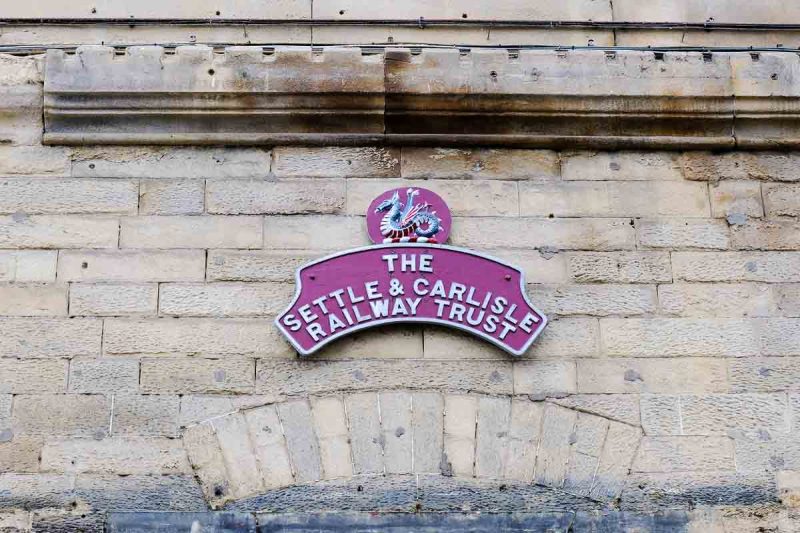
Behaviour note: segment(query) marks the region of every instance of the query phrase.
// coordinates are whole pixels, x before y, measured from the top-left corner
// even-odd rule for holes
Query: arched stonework
[[[374,483],[375,477],[394,476],[420,484],[422,479],[446,478],[467,483],[502,482],[504,487],[544,486],[596,502],[608,502],[618,498],[640,442],[641,428],[551,403],[503,396],[391,390],[393,391],[334,394],[298,399],[238,411],[186,428],[183,443],[210,505],[217,508],[231,502],[251,499],[265,493],[313,483]]]

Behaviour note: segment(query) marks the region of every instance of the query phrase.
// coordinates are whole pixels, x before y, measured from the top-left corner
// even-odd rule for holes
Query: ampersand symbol
[[[389,294],[393,296],[404,295],[404,290],[403,286],[399,279],[394,278],[390,280]]]

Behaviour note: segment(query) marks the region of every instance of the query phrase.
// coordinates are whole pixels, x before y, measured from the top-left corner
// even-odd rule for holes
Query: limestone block
[[[0,281],[7,282],[51,282],[55,280],[57,252],[44,250],[38,251],[0,251]]]
[[[332,396],[321,398],[315,398],[311,400],[312,414],[314,421],[315,432],[319,442],[321,464],[324,479],[345,478],[352,477],[353,473],[348,428],[344,404],[341,397]],[[392,414],[391,410],[387,415]]]
[[[443,180],[425,181],[424,186],[447,199],[447,204],[454,216],[519,216],[519,196],[517,183],[511,181],[491,180],[454,180]],[[351,215],[364,215],[374,198],[391,189],[400,188],[404,190],[417,186],[419,182],[408,180],[347,180],[347,212]]]
[[[412,396],[413,452],[413,472],[418,473],[440,473],[442,469],[443,429],[443,416],[444,406],[442,396],[437,393],[415,392]]]
[[[301,266],[324,255],[324,252],[315,252],[272,250],[245,251],[241,250],[208,250],[207,272],[209,281],[273,281],[294,282],[296,270]]]
[[[46,472],[62,472],[75,473],[84,472],[126,475],[135,474],[166,474],[189,473],[190,469],[186,454],[180,441],[163,438],[133,437],[114,437],[101,440],[89,439],[48,439],[42,450],[42,470]]]
[[[800,175],[797,171],[800,155],[795,153],[771,152],[734,152],[722,154],[714,154],[706,152],[688,152],[683,156],[681,161],[685,177],[691,180],[713,181],[731,179],[752,179],[756,180],[789,182],[800,181]]]
[[[772,290],[768,286],[745,283],[727,284],[717,283],[711,284],[682,283],[659,285],[658,295],[662,313],[691,317],[707,317],[730,318],[771,316],[776,314],[777,308]]]
[[[760,343],[752,322],[741,319],[669,319],[665,318],[643,319],[609,319],[600,320],[602,343],[606,356],[630,356],[634,355],[642,357],[689,356],[711,357],[742,356],[756,355],[760,353]]]
[[[782,471],[777,473],[777,482],[778,494],[782,504],[787,507],[795,508],[800,506],[800,472],[794,471]]]
[[[611,421],[605,443],[599,459],[597,470],[588,497],[604,500],[612,500],[619,497],[622,490],[641,438],[642,432],[640,428]]]
[[[680,397],[672,395],[642,395],[640,401],[642,428],[645,434],[652,436],[657,435],[679,435],[683,434],[682,422],[680,411]]]
[[[533,481],[537,450],[541,435],[540,431],[543,413],[543,404],[531,402],[524,399],[520,400],[514,399],[511,403],[511,413],[509,423],[506,454],[504,458],[504,471],[502,477],[506,479],[512,479],[529,483]]]
[[[566,263],[567,258],[565,253],[541,253],[535,250],[492,250],[491,255],[516,266],[523,271],[525,283],[566,283],[568,279]]]
[[[90,508],[105,509],[111,512],[136,512],[157,511],[167,509],[171,511],[207,511],[208,507],[196,479],[192,476],[184,475],[143,475],[121,476],[105,474],[82,474],[74,478],[74,491],[71,496],[85,502]]]
[[[314,434],[313,423],[309,407],[307,401],[292,401],[279,405],[278,411],[286,440],[295,475],[298,482],[307,482],[321,479],[321,471],[318,442]]]
[[[66,508],[74,500],[73,496],[74,476],[51,474],[6,473],[8,474],[0,474],[0,508],[9,509],[28,507],[28,509],[53,508]]]
[[[419,420],[419,415],[412,419],[412,393],[405,391],[379,393],[379,400],[381,420],[381,436],[384,452],[385,470],[387,474],[410,474],[418,465],[414,463],[414,448],[411,443],[416,439],[417,432],[414,423],[416,419],[424,424],[424,420]],[[419,428],[424,437],[426,428],[424,425]],[[430,413],[435,417],[441,417],[441,413]],[[423,398],[422,407],[425,403]],[[434,466],[438,468],[438,463]]]
[[[595,250],[599,251],[632,249],[635,245],[634,230],[628,219],[595,219],[591,218],[577,219],[543,219],[539,218],[483,217],[481,218],[458,218],[454,219],[450,242],[455,245],[481,249],[504,248],[510,249],[523,248],[541,248],[548,247],[567,250]]]
[[[567,255],[567,263],[570,278],[576,282],[632,283],[671,282],[672,278],[669,253],[663,252],[572,252]]]
[[[764,183],[763,187],[764,205],[766,213],[768,217],[788,216],[800,216],[800,185],[768,184]]]
[[[202,180],[188,179],[142,179],[139,185],[139,215],[195,215],[203,213],[205,206],[205,184]]]
[[[641,220],[636,223],[638,242],[640,246],[647,248],[692,249],[725,249],[729,247],[730,239],[728,226],[724,221],[695,219],[662,219],[660,220]]]
[[[274,148],[273,174],[280,177],[311,177],[315,178],[334,177],[379,177],[383,178],[398,177],[400,173],[400,150],[395,148],[365,147],[303,147],[286,146]]]
[[[141,360],[140,383],[140,392],[154,394],[215,393],[239,393],[252,391],[254,382],[254,360],[233,358],[219,359],[188,358],[145,358]]]
[[[721,181],[721,182],[709,184],[712,217],[723,218],[740,215],[757,218],[764,216],[764,208],[762,204],[761,183],[754,181]]]
[[[42,394],[15,395],[12,416],[12,428],[15,434],[51,436],[83,436],[101,438],[108,434],[111,414],[111,398],[99,395]]]
[[[265,488],[273,488],[285,486],[292,484],[294,477],[286,440],[279,416],[275,406],[265,406],[255,409],[251,409],[244,412],[253,446],[254,451]],[[327,455],[324,450],[329,449],[321,445],[321,455],[324,468]]]
[[[50,147],[38,145],[30,146],[15,146],[5,145],[0,147],[0,173],[7,175],[51,175],[66,176],[69,172],[71,150],[61,147]]]
[[[757,221],[750,220],[745,225],[732,227],[732,247],[739,249],[752,250],[800,250],[800,222],[789,220]]]
[[[169,179],[184,178],[200,179],[261,177],[267,175],[270,165],[270,152],[259,148],[237,148],[233,147],[217,148],[191,147],[109,146],[105,147],[79,147],[72,156],[71,174],[76,177],[131,178],[165,178]]]
[[[69,369],[69,392],[86,394],[105,393],[111,394],[115,393],[136,392],[139,385],[139,361],[132,359],[121,359],[91,358],[81,357],[71,359]]]
[[[514,393],[531,395],[542,398],[546,396],[559,396],[576,391],[576,376],[575,365],[573,361],[519,361],[514,363]]]
[[[204,280],[205,254],[200,250],[164,250],[142,251],[125,250],[103,251],[81,250],[79,251],[61,251],[59,257],[58,278],[63,281],[104,281],[113,282],[200,281]]]
[[[761,430],[779,432],[788,432],[787,402],[785,394],[748,393],[746,394],[718,394],[683,396],[680,401],[682,428],[685,435],[725,435],[730,430]]]
[[[230,486],[225,465],[218,440],[211,424],[203,424],[188,428],[183,435],[183,443],[194,472],[206,497],[212,505],[217,505],[233,496],[234,487]]]
[[[708,358],[630,359],[581,359],[577,360],[578,391],[582,393],[670,393],[693,392],[724,392],[728,390],[727,364],[725,360]]]
[[[94,356],[99,355],[101,346],[102,324],[100,320],[90,319],[23,318],[0,318],[0,357],[47,357],[87,355]]]
[[[22,436],[8,440],[4,439],[0,440],[0,473],[5,472],[14,472],[18,473],[27,472],[40,472],[40,462],[39,457],[42,452],[43,442],[42,437],[30,437]]]
[[[478,401],[476,396],[466,395],[444,395],[444,403],[445,413],[444,420],[444,452],[447,458],[447,463],[455,476],[471,477],[474,475],[476,426],[478,413]]]
[[[700,183],[669,181],[639,182],[592,181],[587,182],[536,183],[532,182],[520,182],[520,215],[525,216],[589,217],[669,217],[673,216],[696,217],[708,216],[710,211],[707,187]]]
[[[657,305],[656,291],[654,286],[632,285],[615,285],[609,284],[583,285],[567,284],[565,285],[531,285],[529,291],[532,300],[546,315],[587,315],[600,316],[619,315],[632,316],[655,313]]]
[[[548,400],[559,405],[618,421],[632,425],[639,425],[641,420],[638,396],[627,394],[604,394],[574,394],[561,398],[556,398]]]
[[[34,214],[68,214],[72,213],[101,214],[136,214],[138,182],[130,180],[112,180],[78,179],[7,178],[0,180],[0,213],[7,214],[19,213]]]
[[[800,317],[800,284],[794,283],[789,283],[785,284],[779,284],[772,287],[777,303],[777,307],[780,315],[790,317]]]
[[[353,474],[381,474],[384,470],[383,450],[378,399],[377,393],[360,393],[346,396],[345,402],[350,431],[350,438],[353,455]]]
[[[800,370],[793,363],[793,359],[785,357],[769,357],[765,358],[756,358],[738,359],[731,361],[729,365],[730,369],[731,391],[743,393],[750,392],[774,392],[797,389],[800,384]]]
[[[595,181],[680,181],[682,177],[678,156],[667,152],[567,152],[562,155],[562,171],[564,180]]]
[[[188,316],[201,317],[205,316],[236,317],[275,315],[283,311],[295,292],[295,287],[287,283],[274,283],[270,282],[254,283],[221,282],[208,284],[161,284],[159,292],[159,310],[162,315],[173,316]]]
[[[247,421],[242,413],[234,413],[234,414],[216,419],[211,422],[218,440],[228,479],[232,497],[239,498],[262,491],[264,486],[252,445]]]
[[[700,471],[707,470],[716,471],[735,470],[733,441],[728,437],[679,436],[681,437],[643,437],[632,470],[638,472],[661,472]]]
[[[345,181],[341,179],[292,179],[262,180],[209,180],[206,187],[207,212],[215,214],[309,214],[313,213],[326,214],[334,214],[343,211],[345,206]]]
[[[0,358],[0,393],[51,393],[66,392],[68,360],[60,359],[30,359],[26,360],[22,359]]]
[[[162,436],[173,437],[177,434],[180,403],[178,395],[142,395],[121,393],[123,394],[115,394],[113,411],[112,434],[119,435]]]
[[[719,253],[685,252],[672,254],[673,269],[676,280],[712,282],[746,281],[775,283],[800,281],[800,253],[794,252],[725,252]]]
[[[276,356],[285,357],[293,354],[288,345],[279,338],[277,331],[264,325],[263,320],[231,319],[162,319],[106,319],[104,326],[104,350],[106,354],[210,354],[217,355],[256,354],[262,357]]]
[[[123,217],[120,224],[120,247],[125,248],[260,248],[262,244],[262,221],[260,217],[206,216],[197,217],[189,216]]]
[[[67,312],[67,286],[60,284],[50,284],[46,285],[38,284],[26,284],[14,283],[10,284],[0,283],[0,315],[11,316],[65,316]]]
[[[320,216],[268,216],[264,218],[264,248],[268,249],[311,250],[334,250],[338,251],[367,245],[369,241],[365,228],[365,222],[363,217],[347,217],[319,215]]]
[[[182,395],[180,399],[180,407],[179,426],[184,427],[205,422],[217,417],[226,415],[244,409],[251,409],[275,401],[273,397],[257,395],[226,395],[200,394],[198,395]]]
[[[103,284],[73,283],[70,287],[70,315],[75,316],[123,316],[154,315],[157,310],[158,284],[131,284],[121,283]]]
[[[771,319],[758,319],[756,326],[759,333],[761,344],[761,352],[763,355],[786,356],[800,355],[800,320],[792,318],[773,318]]]
[[[379,360],[363,360],[331,362],[309,360],[301,362],[259,359],[256,392],[263,394],[312,394],[336,390],[373,390],[379,388],[432,389],[446,391],[470,391],[510,395],[512,386],[510,362],[476,361],[466,365],[459,361]]]
[[[577,419],[577,412],[549,403],[544,406],[541,439],[536,461],[535,482],[551,486],[561,486],[564,481],[566,474],[567,463],[570,451],[570,442]]]
[[[90,217],[74,215],[50,215],[28,216],[21,213],[10,216],[0,216],[0,248],[117,248],[120,221],[112,218]]]
[[[597,319],[591,318],[558,318],[549,322],[545,329],[523,358],[553,358],[572,357],[576,355],[585,356],[593,356],[599,354],[600,350],[599,343],[599,323]]]
[[[401,172],[403,178],[441,179],[491,179],[514,180],[554,180],[560,177],[561,171],[557,154],[553,151],[479,148],[446,148],[404,147],[401,154],[402,158]]]
[[[506,398],[499,398],[481,397],[478,401],[475,460],[475,477],[482,478],[501,479],[505,471],[505,454],[504,454],[511,416],[511,401]]]

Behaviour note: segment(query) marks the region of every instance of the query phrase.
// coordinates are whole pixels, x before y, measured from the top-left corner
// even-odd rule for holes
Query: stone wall
[[[673,150],[597,151],[576,146],[560,150],[410,145],[300,146],[277,143],[225,146],[43,144],[46,60],[40,54],[0,57],[0,531],[139,531],[158,525],[168,530],[234,531],[371,527],[496,530],[503,529],[694,531],[796,531],[800,485],[800,167],[800,152],[737,150],[735,134],[726,152],[697,151],[676,142]],[[368,244],[364,223],[366,206],[380,191],[415,184],[442,194],[454,213],[451,243],[495,255],[524,268],[530,299],[552,319],[530,351],[518,360],[475,338],[439,328],[405,326],[362,332],[300,361],[271,323],[292,297],[297,266],[334,251]],[[717,14],[717,3],[588,2],[533,4],[473,14],[477,18],[496,17],[698,21]],[[765,56],[748,83],[733,84],[790,113],[797,92],[796,63]],[[795,15],[792,6],[756,10],[727,3],[723,12],[736,20],[773,22]],[[363,3],[315,4],[315,17],[371,18]],[[388,16],[459,17],[461,13],[427,2]],[[668,57],[667,65],[693,61],[713,71],[720,55]],[[280,18],[309,16],[310,4],[282,2]],[[725,76],[708,78],[708,92],[718,91],[733,69],[724,58]],[[144,2],[145,14],[176,15]],[[20,4],[13,16],[41,16]],[[690,97],[703,92],[702,76],[696,77]],[[682,87],[679,75],[656,87]],[[193,2],[197,17],[214,8]]]

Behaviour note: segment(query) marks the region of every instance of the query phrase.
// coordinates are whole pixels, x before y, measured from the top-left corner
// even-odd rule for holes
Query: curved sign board
[[[545,327],[548,319],[526,299],[523,271],[497,259],[468,250],[439,244],[449,232],[451,218],[443,201],[432,192],[422,189],[390,190],[372,203],[368,220],[371,238],[380,244],[339,253],[302,266],[296,274],[297,291],[290,307],[275,319],[277,326],[301,355],[309,355],[334,340],[355,331],[388,323],[427,323],[444,325],[464,330],[491,342],[515,355],[522,355]]]

